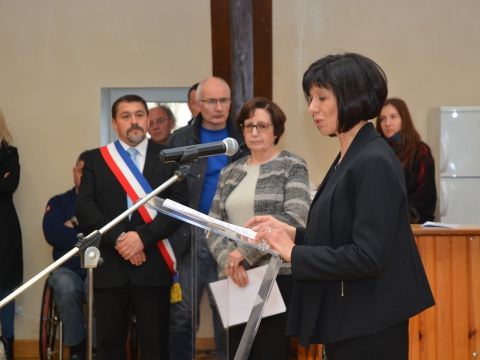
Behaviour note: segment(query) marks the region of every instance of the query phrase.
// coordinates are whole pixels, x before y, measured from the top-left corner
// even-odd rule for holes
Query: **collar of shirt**
[[[145,162],[148,143],[148,139],[146,136],[145,139],[135,147],[138,150],[137,161],[140,171],[144,172],[143,171],[144,166]],[[131,146],[130,146],[119,139],[119,141],[123,148],[127,151]]]

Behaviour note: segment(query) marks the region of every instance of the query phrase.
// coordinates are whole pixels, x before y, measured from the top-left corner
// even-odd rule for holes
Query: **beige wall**
[[[81,1],[65,0],[20,1],[0,0],[0,105],[6,117],[16,145],[19,149],[21,165],[21,181],[14,198],[20,218],[24,238],[25,280],[51,263],[50,248],[42,237],[41,224],[44,207],[49,197],[73,186],[71,171],[76,156],[84,149],[99,146],[100,87],[130,87],[177,86],[188,87],[199,79],[211,75],[211,46],[209,0],[196,0],[193,7],[190,0],[161,1],[155,0],[128,1],[124,0],[85,0]],[[16,338],[36,338],[41,285],[22,294],[17,303],[23,311],[16,321]]]
[[[480,12],[480,2],[476,0],[426,0],[422,1],[410,0],[399,1],[385,0],[303,0],[299,1],[283,0],[273,0],[273,34],[274,38],[273,57],[274,98],[284,109],[288,115],[287,132],[283,145],[306,158],[309,165],[312,179],[315,184],[319,183],[338,150],[337,139],[323,138],[314,127],[306,111],[306,106],[301,89],[302,75],[310,63],[327,54],[345,52],[359,52],[372,58],[382,66],[389,80],[389,95],[404,98],[409,106],[417,128],[424,138],[428,140],[427,121],[435,107],[439,106],[480,105],[480,73],[479,69],[480,49],[479,43],[480,27],[477,17]]]
[[[19,149],[22,169],[21,182],[15,198],[24,234],[25,279],[29,278],[52,261],[41,231],[41,221],[45,203],[51,195],[65,190],[71,186],[71,169],[75,157],[82,149],[99,146],[100,87],[187,86],[211,73],[210,13],[208,0],[140,0],[135,2],[123,0],[19,0],[0,0],[0,104]],[[478,64],[480,57],[480,49],[478,45],[480,2],[476,0],[460,0],[455,2],[444,0],[405,1],[377,0],[273,0],[273,52],[274,98],[285,110],[289,119],[282,145],[303,156],[309,163],[313,183],[318,184],[337,151],[337,140],[322,137],[316,130],[308,116],[300,84],[303,72],[311,62],[326,54],[350,51],[359,52],[375,59],[386,71],[390,85],[390,95],[403,97],[410,106],[421,136],[427,137],[427,119],[433,108],[443,105],[480,105]],[[40,285],[20,296],[18,303],[23,313],[17,317],[17,338],[35,338],[37,332]]]

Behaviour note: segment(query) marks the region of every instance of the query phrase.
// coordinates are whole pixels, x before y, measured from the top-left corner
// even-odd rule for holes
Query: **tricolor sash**
[[[100,148],[100,152],[107,165],[119,182],[133,203],[146,196],[152,189],[150,185],[133,161],[128,153],[118,140]],[[168,239],[165,239],[157,241],[157,246],[169,269],[172,275],[173,281],[173,285],[171,291],[171,302],[173,303],[181,301],[181,290],[178,280],[178,273],[176,269],[176,258]],[[157,214],[156,210],[143,205],[137,209],[140,214],[144,222],[148,224],[155,218]]]

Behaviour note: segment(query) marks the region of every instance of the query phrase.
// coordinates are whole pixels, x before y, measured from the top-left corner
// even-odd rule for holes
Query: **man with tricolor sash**
[[[101,237],[100,250],[104,263],[96,268],[94,274],[94,288],[97,346],[97,360],[125,358],[125,342],[130,311],[134,312],[139,328],[141,359],[168,359],[169,308],[171,301],[179,301],[181,294],[172,290],[178,290],[175,282],[178,277],[176,270],[175,244],[169,244],[168,237],[180,226],[180,222],[143,205]],[[173,165],[161,163],[159,153],[163,147],[147,139],[148,108],[144,99],[135,95],[125,95],[115,101],[112,107],[112,125],[118,136],[118,140],[86,154],[82,180],[77,200],[76,213],[84,233],[99,229],[171,177],[175,170]],[[185,204],[187,197],[187,189],[184,181],[179,181],[164,191],[159,195]]]

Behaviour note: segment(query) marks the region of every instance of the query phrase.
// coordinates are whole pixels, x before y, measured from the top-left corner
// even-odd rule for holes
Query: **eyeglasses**
[[[260,122],[256,125],[252,124],[243,125],[242,123],[241,128],[246,132],[252,133],[254,128],[256,129],[258,133],[262,133],[266,132],[269,128],[271,126],[273,126],[273,124],[269,123]]]
[[[210,99],[206,99],[200,100],[199,101],[211,107],[213,107],[219,104],[223,107],[230,103],[231,99],[229,98],[212,99],[214,98]]]

